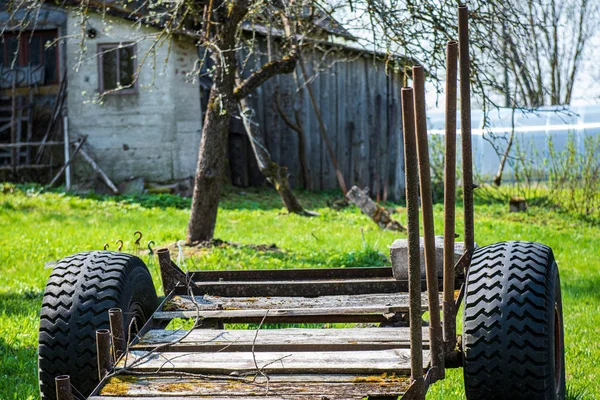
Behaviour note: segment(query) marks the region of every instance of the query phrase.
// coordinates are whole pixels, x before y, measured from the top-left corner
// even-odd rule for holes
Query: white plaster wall
[[[157,47],[155,56],[149,52],[157,31],[151,28],[133,29],[132,22],[113,17],[103,17],[99,14],[91,14],[85,28],[93,28],[98,32],[96,37],[85,41],[86,54],[81,58],[81,31],[79,18],[73,11],[69,11],[67,22],[67,35],[75,37],[67,39],[66,56],[68,67],[68,102],[69,130],[72,137],[88,135],[87,147],[100,166],[116,183],[133,176],[140,176],[152,181],[164,181],[194,176],[201,129],[201,115],[198,83],[191,80],[186,74],[192,71],[197,54],[193,41],[188,38],[172,39]],[[136,42],[138,64],[148,55],[140,70],[137,93],[106,95],[100,104],[97,97],[99,93],[97,47],[99,43]],[[78,163],[79,178],[84,178],[85,167]],[[82,64],[75,70],[79,60]]]

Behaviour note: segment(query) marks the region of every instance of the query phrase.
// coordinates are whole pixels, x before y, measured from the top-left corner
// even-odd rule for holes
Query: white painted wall
[[[154,43],[157,31],[151,28],[133,29],[132,22],[114,17],[103,17],[99,14],[90,14],[86,29],[94,28],[97,32],[97,37],[85,41],[85,55],[81,55],[81,30],[79,18],[74,11],[68,11],[67,35],[74,37],[67,40],[66,55],[68,66],[68,112],[71,138],[88,134],[87,147],[100,166],[116,183],[133,176],[140,176],[152,181],[164,181],[189,177],[195,174],[198,149],[201,131],[201,113],[198,83],[185,75],[192,71],[197,57],[197,51],[192,40],[184,37],[169,40],[156,48],[156,56],[150,54],[143,63],[139,77],[138,93],[106,95],[100,104],[97,98],[99,92],[97,46],[103,43],[138,42],[136,51],[139,65]],[[80,178],[84,177],[86,166],[79,163],[77,169]],[[77,62],[82,62],[78,69]]]

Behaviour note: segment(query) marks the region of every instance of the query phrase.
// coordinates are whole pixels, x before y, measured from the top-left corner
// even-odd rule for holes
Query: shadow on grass
[[[281,210],[284,206],[276,191],[269,187],[238,188],[231,186],[225,186],[222,193],[220,204],[220,208],[231,210]],[[111,201],[124,204],[136,204],[146,208],[162,208],[189,209],[191,205],[191,198],[172,194],[155,194],[147,193],[132,195],[115,195],[100,194],[92,192],[78,193],[66,193],[60,188],[48,191],[63,194],[67,196],[98,201]],[[301,203],[305,208],[310,209],[325,207],[335,198],[341,198],[341,194],[333,191],[315,193],[296,189],[295,193]],[[26,189],[18,187],[19,191]]]
[[[9,292],[0,294],[0,314],[30,316],[32,310],[40,311],[41,307],[43,295],[43,291],[32,291],[34,290],[20,293]]]
[[[575,299],[582,298],[592,299],[596,301],[600,302],[600,290],[597,289],[600,288],[600,278],[596,277],[592,277],[594,278],[585,279],[565,280],[561,279],[561,288],[563,293],[567,293],[571,297]]]

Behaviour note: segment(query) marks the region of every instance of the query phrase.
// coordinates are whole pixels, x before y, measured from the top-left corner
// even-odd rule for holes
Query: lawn
[[[113,250],[117,239],[125,241],[123,251],[133,251],[134,231],[139,230],[144,233],[143,244],[152,239],[157,245],[171,244],[184,238],[189,214],[187,200],[165,195],[114,199],[89,196],[80,197],[58,193],[40,193],[34,188],[18,188],[0,183],[0,399],[37,399],[37,338],[39,310],[46,280],[51,270],[44,264],[76,252],[101,248],[107,242]],[[275,194],[268,189],[240,191],[229,188],[222,202],[215,236],[223,240],[245,244],[275,244],[279,251],[260,251],[241,246],[207,250],[184,260],[185,268],[300,268],[381,265],[394,238],[403,237],[397,233],[381,231],[354,207],[338,211],[327,207],[332,195],[300,193],[301,202],[320,213],[320,217],[308,218],[285,214]],[[506,203],[481,201],[476,207],[476,241],[482,245],[504,240],[528,240],[541,242],[552,246],[560,268],[563,294],[566,343],[567,381],[571,399],[600,399],[600,339],[600,221],[532,205],[526,213],[510,214]],[[461,370],[451,371],[447,380],[434,385],[427,399],[464,399]],[[435,205],[436,233],[442,234],[442,205]],[[155,260],[143,252],[142,256],[148,263],[159,287]],[[404,210],[399,206],[396,218],[405,223]],[[458,218],[459,234],[462,221]]]

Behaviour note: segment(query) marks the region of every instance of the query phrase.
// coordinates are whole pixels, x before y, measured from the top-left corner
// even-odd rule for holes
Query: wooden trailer
[[[425,116],[423,67],[413,67],[413,88],[402,89],[406,176],[406,189],[408,238],[404,246],[392,246],[392,267],[373,268],[207,271],[183,272],[171,259],[168,248],[158,252],[165,297],[156,309],[157,298],[149,271],[138,257],[115,252],[95,251],[68,256],[55,266],[46,289],[40,327],[40,384],[42,397],[61,400],[191,399],[424,399],[429,386],[445,377],[446,368],[463,367],[467,399],[563,399],[565,390],[562,314],[558,271],[550,247],[530,242],[504,242],[477,248],[474,243],[467,8],[459,7],[459,42],[448,42],[445,216],[442,269],[437,267]],[[457,60],[460,53],[462,150],[463,158],[464,251],[458,257],[454,251]],[[463,304],[462,335],[456,333],[457,309]],[[166,329],[174,320],[187,320],[189,329]],[[423,222],[422,246],[419,231],[419,196]]]

